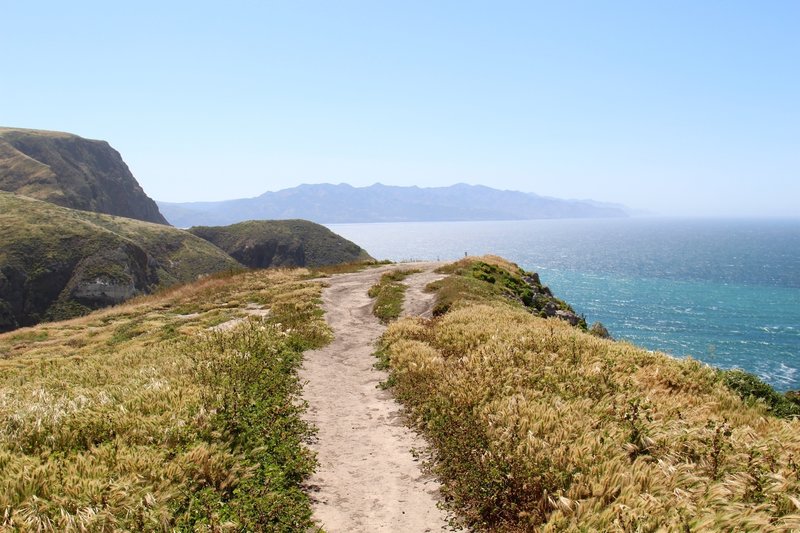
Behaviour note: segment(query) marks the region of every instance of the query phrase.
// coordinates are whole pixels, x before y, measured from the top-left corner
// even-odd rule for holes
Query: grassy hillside
[[[314,460],[302,443],[310,430],[300,418],[299,385],[295,374],[302,350],[326,344],[331,337],[318,306],[321,285],[304,281],[307,271],[270,271],[208,277],[199,282],[66,322],[47,324],[0,335],[0,530],[45,531],[304,531],[311,525],[309,501],[299,485],[313,468]]]
[[[550,288],[542,284],[537,273],[527,272],[497,256],[486,256],[481,258],[467,258],[441,268],[440,272],[453,275],[430,285],[430,289],[436,292],[436,302],[432,313],[437,316],[445,313],[456,303],[471,302],[503,302],[518,305],[543,318],[556,317],[586,331],[587,326],[584,318],[577,315],[568,303],[554,296]]]
[[[479,531],[800,531],[800,422],[793,411],[753,376],[716,370],[691,359],[680,360],[588,334],[564,320],[544,319],[516,298],[498,280],[520,278],[519,268],[497,258],[465,261],[451,268],[454,276],[434,287],[445,306],[435,320],[404,319],[388,327],[379,354],[391,370],[390,385],[433,446],[432,470],[443,480],[445,496],[466,523]],[[479,279],[484,263],[495,267],[494,280]]]
[[[257,220],[220,227],[199,226],[191,228],[190,232],[212,243],[225,251],[241,263],[252,268],[261,268],[281,266],[320,266],[371,260],[370,256],[356,244],[338,235],[321,225],[303,220],[281,220],[275,221]]]
[[[186,232],[167,226],[119,217],[69,209],[10,193],[0,192],[0,289],[0,331],[37,323],[42,320],[61,319],[82,314],[92,309],[120,302],[135,296],[177,283],[195,280],[200,275],[242,267],[218,248]]]
[[[154,201],[145,194],[117,151],[103,141],[89,140],[68,133],[26,129],[0,128],[0,190],[13,192],[71,208],[105,213],[163,224],[167,224]]]

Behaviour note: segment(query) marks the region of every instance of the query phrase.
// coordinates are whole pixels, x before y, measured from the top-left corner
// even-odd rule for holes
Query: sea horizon
[[[508,258],[527,270],[537,271],[558,296],[567,301],[590,322],[601,321],[615,338],[677,357],[690,356],[719,368],[739,368],[757,375],[781,391],[800,389],[800,238],[800,218],[778,217],[675,217],[650,216],[613,219],[551,219],[524,221],[491,221],[401,222],[330,224],[325,226],[362,246],[376,258],[395,260],[454,260],[467,255],[495,254]]]

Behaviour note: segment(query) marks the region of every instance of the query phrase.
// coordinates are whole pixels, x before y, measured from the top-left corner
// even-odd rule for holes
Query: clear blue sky
[[[469,1],[187,2],[54,2],[1,0],[3,76],[0,82],[0,125],[61,130],[108,141],[119,150],[146,191],[156,199],[172,201],[209,200],[250,196],[303,183],[335,182],[432,186],[466,182],[560,197],[614,201],[667,214],[800,216],[800,1],[473,2]]]

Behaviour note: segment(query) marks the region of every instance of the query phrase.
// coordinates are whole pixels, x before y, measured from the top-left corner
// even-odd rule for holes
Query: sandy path
[[[429,283],[441,279],[445,276],[437,273],[433,271],[442,263],[426,263],[424,267],[417,266],[412,268],[423,270],[421,272],[410,276],[404,281],[407,286],[403,309],[402,316],[419,316],[428,318],[432,317],[433,295],[423,291]]]
[[[319,467],[307,484],[312,499],[315,519],[328,532],[421,532],[446,530],[446,514],[437,507],[438,482],[421,474],[420,465],[410,450],[424,448],[424,441],[402,423],[400,406],[389,393],[376,387],[386,377],[386,373],[374,369],[374,343],[385,329],[371,313],[372,300],[367,296],[367,290],[387,270],[408,266],[391,265],[356,273],[335,276],[325,281],[330,285],[322,292],[327,321],[334,330],[335,340],[323,349],[306,352],[300,376],[305,383],[304,398],[310,403],[306,418],[319,429],[312,447],[317,454]],[[431,272],[438,264],[412,264],[426,271],[409,277],[405,312],[424,314],[433,302],[431,296],[423,292],[424,285],[439,276]]]

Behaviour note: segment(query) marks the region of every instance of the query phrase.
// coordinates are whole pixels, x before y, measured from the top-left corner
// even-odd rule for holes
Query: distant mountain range
[[[305,184],[297,187],[266,193],[254,198],[209,202],[172,203],[157,202],[161,212],[170,223],[178,227],[187,227],[199,225],[226,225],[248,220],[273,219],[305,219],[320,223],[431,221],[504,220],[628,217],[630,213],[624,206],[602,203],[589,200],[567,200],[545,197],[530,193],[494,189],[486,186],[458,184],[452,186],[427,188],[390,186],[378,184],[366,187],[355,187],[345,184]]]

